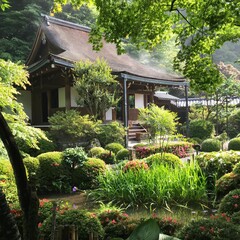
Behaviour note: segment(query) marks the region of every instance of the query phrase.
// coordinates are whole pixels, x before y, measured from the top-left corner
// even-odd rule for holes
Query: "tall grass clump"
[[[200,202],[206,198],[206,180],[202,173],[200,168],[197,164],[192,162],[192,163],[174,167],[167,165],[155,165],[154,167],[147,170],[143,169],[139,169],[136,171],[123,171],[109,170],[103,175],[99,175],[99,188],[95,190],[92,194],[96,200],[107,201],[111,201],[116,204],[133,207],[154,205],[159,206],[166,204],[177,203],[181,203]]]

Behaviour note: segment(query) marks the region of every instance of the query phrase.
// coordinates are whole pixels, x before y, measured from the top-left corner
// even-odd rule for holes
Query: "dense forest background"
[[[17,62],[19,61],[23,63],[25,62],[31,50],[31,47],[35,38],[41,19],[41,14],[50,14],[53,4],[53,0],[17,0],[19,1],[10,0],[11,7],[4,12],[0,12],[0,58]],[[158,67],[161,67],[171,72],[173,71],[173,60],[177,53],[178,49],[174,43],[174,37],[173,39],[160,45],[150,51],[137,49],[134,45],[126,43],[125,49],[133,57],[138,59],[143,63]],[[91,27],[94,24],[97,14],[95,10],[84,6],[79,9],[73,9],[70,5],[66,5],[60,13],[55,13],[54,16],[61,19],[70,21]],[[238,62],[240,50],[240,41],[234,43],[230,42],[226,42],[213,56],[215,63],[223,62],[226,64],[230,64],[240,70],[240,63]]]

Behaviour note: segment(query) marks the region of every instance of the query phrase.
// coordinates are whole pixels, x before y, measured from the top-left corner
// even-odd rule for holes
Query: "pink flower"
[[[238,204],[234,204],[234,207],[237,208],[238,208]]]
[[[236,199],[240,198],[240,196],[238,195],[233,195],[232,198]]]
[[[204,226],[200,226],[199,228],[202,232],[205,231],[205,227]]]
[[[116,224],[117,222],[113,219],[111,222],[112,224]]]
[[[42,223],[40,223],[42,222],[38,223],[38,228],[42,227]]]

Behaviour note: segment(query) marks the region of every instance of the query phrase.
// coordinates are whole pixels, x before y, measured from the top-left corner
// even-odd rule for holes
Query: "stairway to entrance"
[[[128,139],[131,140],[135,140],[140,141],[142,139],[146,139],[146,138],[148,135],[147,130],[138,122],[129,122],[128,135]]]

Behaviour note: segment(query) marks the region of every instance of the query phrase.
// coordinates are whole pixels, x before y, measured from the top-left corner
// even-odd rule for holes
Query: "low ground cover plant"
[[[122,204],[126,206],[130,205],[135,207],[140,206],[145,206],[156,205],[161,206],[165,204],[166,202],[171,203],[175,201],[181,203],[187,203],[193,201],[198,202],[206,199],[206,181],[197,164],[191,163],[192,164],[187,164],[181,167],[179,166],[172,167],[167,165],[157,165],[153,168],[146,170],[143,168],[131,171],[117,170],[116,171],[112,170],[107,171],[104,175],[100,175],[99,180],[99,188],[95,190],[92,194],[95,200],[108,201],[112,201],[117,204],[121,205]]]

